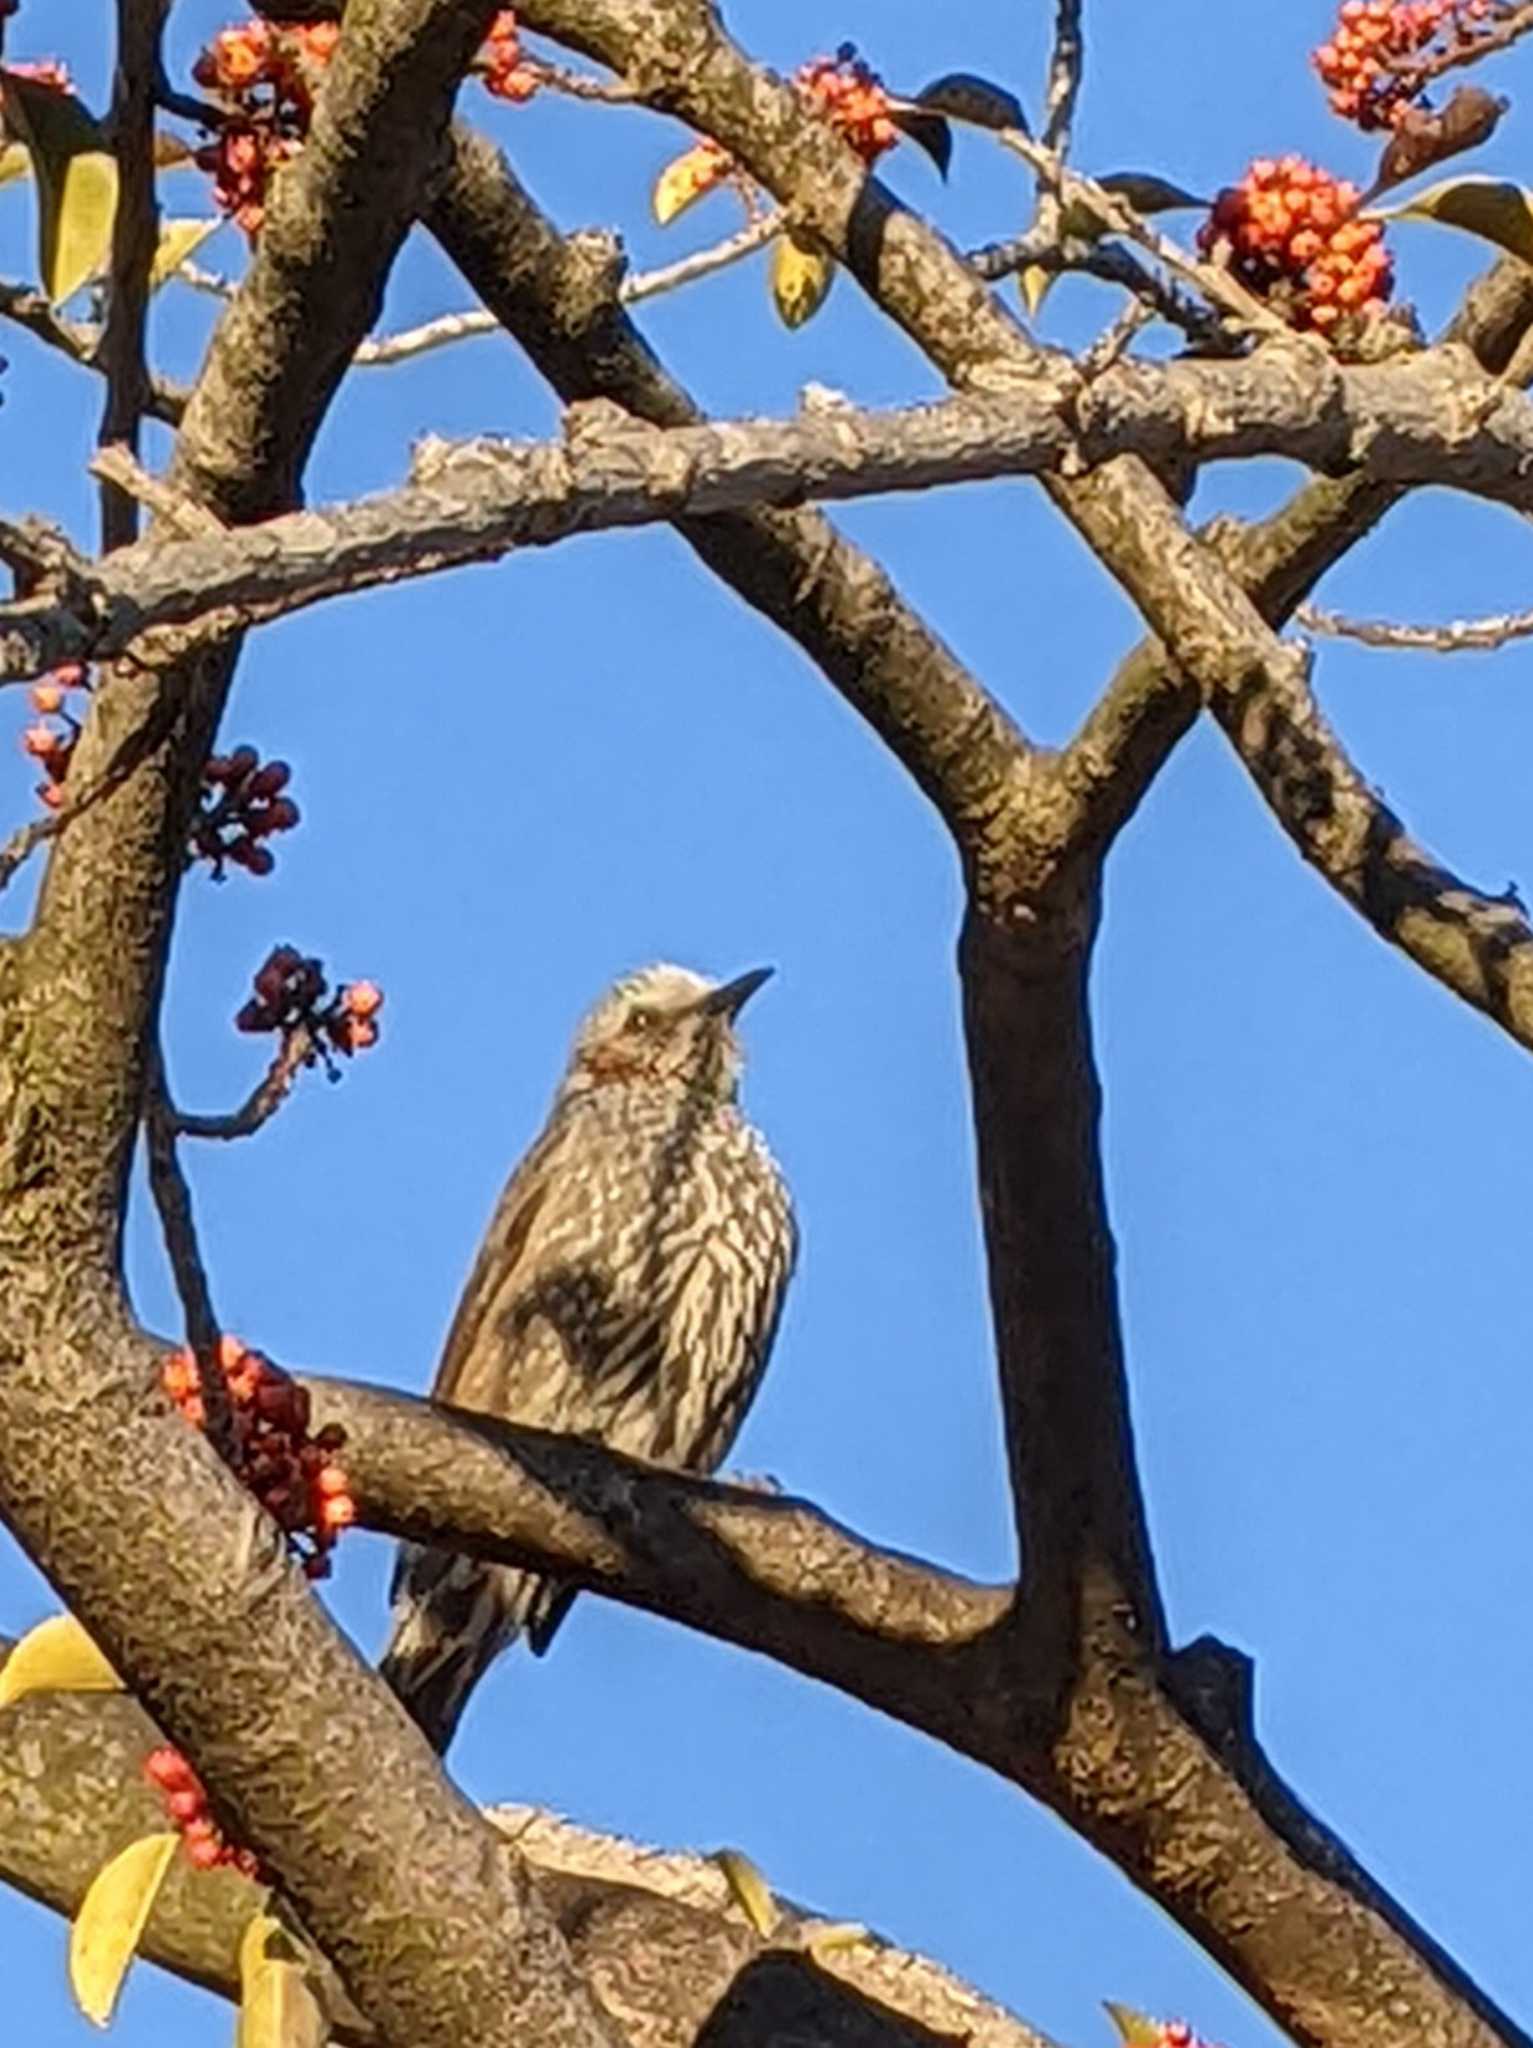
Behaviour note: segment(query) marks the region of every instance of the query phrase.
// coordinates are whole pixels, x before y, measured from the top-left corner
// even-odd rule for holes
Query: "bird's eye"
[[[656,1020],[654,1011],[638,1007],[629,1014],[626,1027],[628,1031],[637,1034],[644,1034],[652,1028]]]

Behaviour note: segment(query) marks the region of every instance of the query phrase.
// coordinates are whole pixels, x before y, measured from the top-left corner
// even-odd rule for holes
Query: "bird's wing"
[[[797,1257],[797,1230],[791,1211],[784,1212],[781,1228],[770,1234],[771,1253],[761,1262],[735,1267],[723,1265],[716,1255],[708,1261],[711,1299],[705,1313],[739,1316],[741,1328],[754,1333],[735,1373],[722,1377],[699,1405],[689,1439],[675,1446],[674,1461],[701,1472],[713,1472],[729,1451],[760,1384],[774,1345],[788,1283]]]
[[[624,1288],[620,1248],[613,1241],[613,1213],[624,1208],[622,1178],[631,1168],[631,1139],[598,1115],[555,1119],[513,1173],[500,1199],[451,1327],[433,1390],[436,1397],[459,1406],[565,1431],[604,1431],[613,1408],[641,1387],[658,1366],[663,1340],[659,1306],[643,1292]]]

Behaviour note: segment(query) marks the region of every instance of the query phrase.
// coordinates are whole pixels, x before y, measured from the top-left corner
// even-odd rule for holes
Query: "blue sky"
[[[540,1124],[575,1016],[616,971],[661,956],[723,974],[774,961],[780,976],[749,1013],[747,1097],[795,1187],[805,1243],[773,1369],[733,1463],[810,1496],[861,1532],[982,1576],[1009,1571],[1009,1520],[984,1300],[952,956],[960,898],[952,858],[922,799],[805,662],[660,532],[607,536],[307,614],[250,643],[225,736],[289,757],[304,818],[270,881],[188,885],[168,995],[171,1072],[188,1107],[231,1106],[254,1078],[256,1049],[229,1025],[268,946],[285,938],[387,989],[384,1044],[332,1090],[316,1077],[258,1140],[190,1157],[223,1320],[282,1359],[422,1390],[503,1174]],[[1525,1758],[1533,1426],[1526,1226],[1533,1073],[1527,1057],[1385,948],[1300,864],[1211,728],[1184,742],[1112,858],[1096,985],[1110,1183],[1143,1469],[1175,1635],[1215,1630],[1256,1656],[1258,1724],[1280,1770],[1491,1992],[1533,2025],[1524,1859],[1533,1799]],[[474,1795],[544,1801],[586,1823],[672,1844],[744,1846],[779,1890],[932,1952],[1065,2042],[1106,2043],[1109,1996],[1257,2048],[1280,2037],[1117,1873],[1013,1789],[922,1739],[754,1658],[586,1599],[544,1664],[507,1660],[480,1691],[453,1760]],[[1138,631],[1127,604],[1030,486],[1004,484],[854,506],[836,515],[1039,738],[1063,739]],[[1344,173],[1366,173],[1371,152],[1327,113],[1305,55],[1330,24],[1324,4],[1093,7],[1079,156],[1092,169],[1149,168],[1209,192],[1258,155],[1298,149]],[[1533,654],[1438,661],[1324,647],[1317,675],[1325,706],[1368,773],[1426,841],[1482,886],[1529,880]],[[795,337],[773,324],[760,260],[641,312],[666,360],[718,411],[784,412],[811,378],[880,404],[933,394],[934,373],[842,278],[822,315]],[[397,480],[420,433],[548,433],[556,408],[510,344],[493,339],[347,383],[310,468],[312,494],[337,497]],[[639,267],[704,244],[735,222],[725,197],[658,231],[646,192],[682,131],[643,114],[541,101],[508,110],[465,94],[562,225],[619,225]],[[993,73],[1036,104],[1048,10],[893,0],[730,0],[729,24],[750,50],[785,66],[850,36],[897,87],[958,67]],[[1340,607],[1436,619],[1524,604],[1529,544],[1510,515],[1434,492],[1416,499],[1325,586]],[[6,514],[39,509],[92,536],[85,463],[100,399],[90,379],[11,333],[0,423]],[[964,136],[948,189],[907,149],[890,180],[963,244],[1013,231],[1030,199],[1021,169]],[[8,2007],[35,2048],[85,2041],[63,1987],[64,1928],[39,1909],[0,1893]],[[98,106],[108,73],[106,0],[27,1],[9,39],[16,56],[63,53]],[[121,2048],[200,2043],[228,2022],[206,1997],[142,1968],[116,2022]],[[1482,261],[1478,246],[1419,227],[1395,234],[1402,289],[1437,323]],[[369,1653],[382,1641],[388,1545],[353,1536],[327,1598]],[[441,258],[412,242],[389,289],[388,327],[467,303]],[[186,376],[205,346],[209,307],[183,292],[156,307],[158,358]],[[1275,463],[1203,484],[1196,510],[1273,504],[1297,473]],[[50,1608],[48,1589],[0,1540],[0,1628],[16,1631]],[[135,1214],[131,1273],[142,1313],[163,1328],[174,1316],[152,1228]],[[1063,285],[1048,309],[1051,336],[1082,341],[1112,310],[1094,287]],[[30,197],[0,191],[0,275],[32,275]],[[171,49],[178,70],[236,7],[179,0]],[[9,739],[0,748],[0,821],[28,814],[31,775]],[[1527,158],[1527,108],[1516,104],[1483,165],[1512,175]],[[1526,101],[1533,63],[1514,52],[1485,81]],[[199,211],[197,178],[166,183],[171,211]],[[230,230],[204,253],[237,267]]]

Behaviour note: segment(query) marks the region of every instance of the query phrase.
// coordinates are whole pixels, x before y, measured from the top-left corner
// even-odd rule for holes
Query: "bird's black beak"
[[[750,997],[773,975],[774,969],[770,967],[761,967],[741,975],[711,991],[702,1000],[699,1007],[704,1014],[732,1020]]]

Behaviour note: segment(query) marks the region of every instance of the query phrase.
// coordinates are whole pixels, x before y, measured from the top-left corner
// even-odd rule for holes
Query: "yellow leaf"
[[[70,1939],[69,1974],[74,1997],[85,2016],[103,2028],[109,2023],[124,1980],[180,1838],[171,1832],[144,1837],[128,1846],[103,1867],[92,1882],[73,1922]]]
[[[820,248],[788,231],[775,242],[771,274],[772,299],[780,316],[788,328],[798,328],[809,320],[824,301],[834,276],[834,260]]]
[[[1036,317],[1054,281],[1053,273],[1039,265],[1026,265],[1019,274],[1019,288],[1028,317]]]
[[[291,1959],[298,1952],[278,1921],[265,1913],[257,1915],[246,1929],[240,1948],[241,2001],[235,2048],[324,2048],[328,2032],[325,2013],[310,1987],[301,1964]]]
[[[676,158],[662,170],[653,189],[652,206],[657,224],[665,225],[723,180],[731,168],[730,161],[721,151],[706,144],[699,144]]]
[[[60,304],[108,265],[117,193],[117,168],[101,127],[72,94],[0,69],[0,97],[5,123],[28,148],[39,191],[40,274],[44,290],[52,305]]]
[[[1156,2021],[1131,2007],[1112,2001],[1104,2001],[1104,2006],[1125,2048],[1153,2048],[1161,2040],[1162,2030]]]
[[[716,1852],[713,1859],[724,1874],[731,1893],[758,1934],[765,1938],[773,1933],[780,1916],[775,1898],[760,1871],[749,1858],[739,1851],[725,1848]]]
[[[0,185],[31,177],[31,156],[23,143],[11,142],[0,148]]]
[[[156,168],[179,168],[195,166],[196,151],[180,137],[168,131],[157,131],[154,137],[153,154]]]
[[[15,1645],[0,1671],[0,1708],[33,1692],[95,1692],[124,1690],[122,1681],[82,1626],[69,1614],[52,1616],[26,1633]]]
[[[150,287],[153,291],[163,285],[175,272],[223,222],[219,217],[206,218],[166,218],[161,221],[158,242],[150,273]]]
[[[850,1949],[870,1944],[872,1938],[866,1926],[860,1923],[828,1923],[812,1928],[807,1944],[808,1953],[815,1962],[822,1962],[825,1958],[843,1953]]]
[[[1533,263],[1533,193],[1513,183],[1486,177],[1466,177],[1435,184],[1395,208],[1377,210],[1372,217],[1383,219],[1423,219],[1455,227],[1478,236],[1527,263]]]

